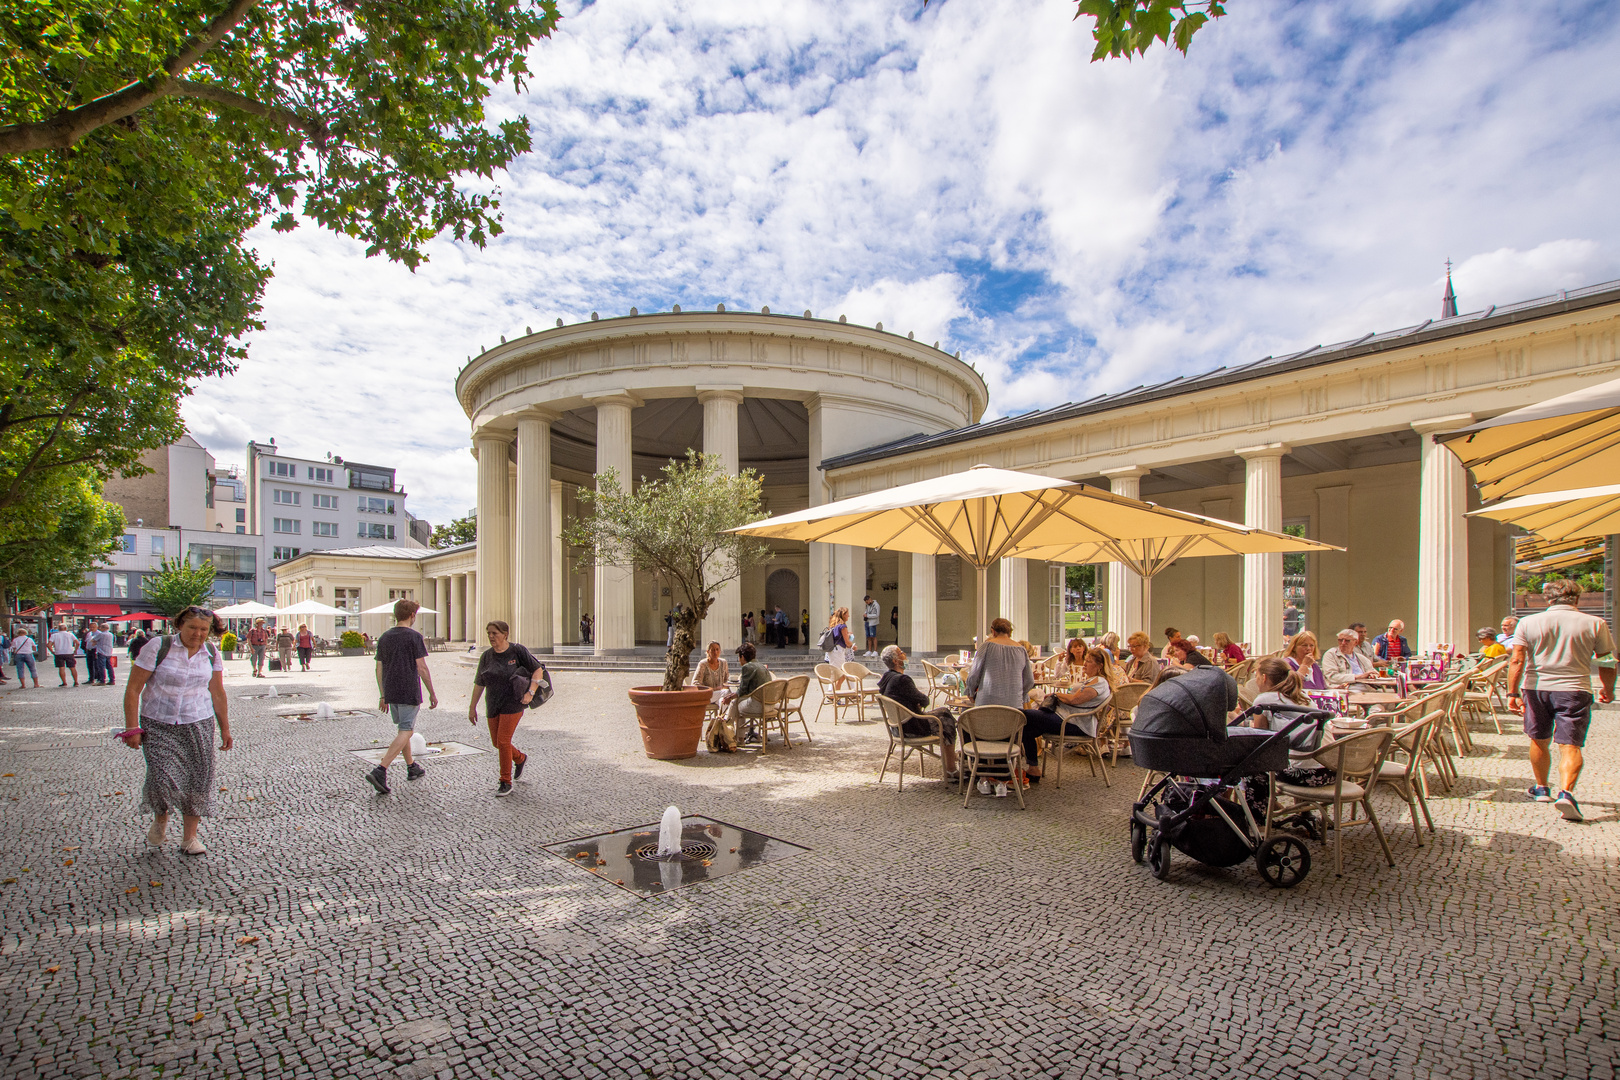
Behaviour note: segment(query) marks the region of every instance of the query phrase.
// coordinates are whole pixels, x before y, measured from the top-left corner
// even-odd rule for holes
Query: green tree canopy
[[[1186,54],[1194,34],[1211,20],[1225,15],[1225,0],[1077,0],[1076,20],[1086,15],[1094,20],[1093,34],[1096,45],[1092,58],[1093,62],[1110,57],[1129,57],[1142,55],[1157,41],[1171,46]]]
[[[142,584],[145,598],[155,610],[171,618],[190,605],[206,605],[212,596],[216,571],[212,563],[204,561],[192,564],[176,557],[163,560],[157,573],[146,575]]]
[[[79,593],[88,575],[107,562],[126,526],[122,509],[100,498],[99,481],[88,468],[59,469],[29,486],[26,499],[13,510],[0,515],[0,610],[8,610],[5,603],[14,598],[22,606],[48,604],[60,596]]]
[[[762,478],[751,469],[730,476],[717,456],[689,450],[685,459],[670,461],[655,479],[644,478],[633,491],[626,491],[614,470],[596,475],[596,491],[581,487],[578,496],[589,512],[563,530],[566,543],[585,549],[580,569],[596,561],[661,576],[684,603],[675,620],[675,632],[667,653],[663,689],[674,690],[684,685],[690,672],[689,657],[696,643],[699,622],[708,614],[716,587],[739,577],[768,560],[772,551],[765,541],[725,531],[762,518]]]
[[[554,0],[177,0],[102,4],[81,0],[0,0],[0,511],[23,504],[29,478],[56,468],[88,467],[102,476],[140,473],[140,450],[169,444],[182,433],[178,403],[200,378],[228,373],[244,354],[239,339],[258,325],[259,300],[269,275],[245,239],[268,214],[279,231],[295,228],[299,214],[366,245],[367,252],[417,267],[427,241],[444,232],[481,245],[501,230],[493,174],[531,145],[525,118],[489,121],[483,103],[497,82],[523,83],[527,48],[552,31],[558,17]]]
[[[430,539],[430,546],[434,548],[446,548],[476,541],[477,535],[475,514],[453,520],[447,524],[435,526]]]

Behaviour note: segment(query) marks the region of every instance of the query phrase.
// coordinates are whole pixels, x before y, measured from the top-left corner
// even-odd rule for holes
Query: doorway
[[[800,585],[798,576],[793,570],[782,568],[770,573],[766,581],[765,609],[768,617],[778,605],[788,617],[789,641],[795,643],[800,623]]]

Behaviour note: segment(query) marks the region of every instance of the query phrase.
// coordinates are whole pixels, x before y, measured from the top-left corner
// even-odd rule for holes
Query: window
[[[273,531],[277,533],[286,533],[297,534],[301,532],[301,520],[295,519],[273,518]]]
[[[312,523],[312,535],[322,537],[339,537],[339,523],[316,521]]]
[[[330,468],[310,467],[308,470],[308,478],[314,481],[324,483],[334,483],[334,470]]]
[[[166,555],[166,537],[155,535],[150,538],[150,551],[151,555],[162,558]]]
[[[281,546],[273,546],[272,551],[272,558],[277,561],[289,560],[298,557],[301,551],[299,547]]]
[[[395,500],[375,497],[361,496],[358,499],[358,510],[362,513],[395,514]]]
[[[97,572],[94,576],[94,595],[98,597],[108,597],[112,595],[111,574],[106,572]]]
[[[136,552],[136,536],[132,533],[126,533],[122,535],[120,542],[120,551],[132,554]]]
[[[312,503],[314,508],[321,509],[338,510],[338,498],[336,495],[316,493],[312,495]]]
[[[245,509],[241,508],[235,509],[235,521],[239,523],[244,523],[246,519],[245,513]]]
[[[268,472],[270,476],[296,479],[296,466],[290,462],[272,461],[268,463]]]
[[[349,487],[381,491],[394,491],[394,471],[390,470],[365,467],[350,467],[349,472]]]
[[[301,493],[297,491],[278,489],[273,490],[273,502],[277,504],[298,506],[300,503]]]
[[[257,553],[255,548],[218,544],[190,544],[189,549],[189,562],[195,566],[205,562],[213,564],[217,574],[253,576],[256,571]]]
[[[213,586],[213,596],[217,598],[230,599],[234,598],[234,590],[235,582],[228,580],[216,580]]]
[[[334,617],[337,630],[348,628],[359,629],[361,621],[358,613],[361,609],[359,588],[333,588],[333,606],[356,614]]]
[[[112,573],[112,590],[111,597],[116,598],[128,598],[130,594],[129,589],[129,575],[125,573]]]
[[[253,599],[256,593],[256,583],[251,580],[237,580],[235,583],[235,598],[245,600],[249,600]]]
[[[415,599],[415,589],[390,589],[388,592],[388,599],[392,601],[402,599]]]
[[[361,522],[359,526],[358,536],[363,539],[384,539],[391,540],[395,539],[395,526],[391,524],[373,523],[367,523]]]
[[[245,525],[237,525],[235,528],[235,532],[238,534],[246,534],[246,529]]]

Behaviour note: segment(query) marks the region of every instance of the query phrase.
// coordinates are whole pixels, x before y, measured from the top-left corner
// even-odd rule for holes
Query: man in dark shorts
[[[1524,716],[1524,729],[1531,743],[1529,756],[1536,783],[1527,792],[1535,802],[1553,802],[1567,821],[1584,820],[1573,790],[1583,767],[1583,749],[1589,728],[1592,709],[1591,670],[1595,656],[1611,656],[1615,645],[1605,620],[1579,611],[1580,587],[1570,580],[1553,580],[1542,587],[1549,604],[1546,610],[1525,617],[1516,626],[1508,676],[1509,709]],[[1616,672],[1612,662],[1598,667],[1601,687],[1596,700],[1606,704],[1614,700]],[[1561,789],[1555,799],[1548,786],[1551,759],[1549,741],[1559,744]]]
[[[388,712],[397,729],[396,736],[384,753],[380,764],[365,776],[379,794],[388,794],[387,769],[396,756],[403,755],[407,765],[407,780],[417,780],[426,773],[424,767],[413,760],[410,744],[422,699],[421,688],[425,683],[429,694],[429,709],[436,709],[438,702],[427,661],[428,652],[423,637],[412,627],[420,604],[412,600],[402,599],[395,602],[393,612],[397,625],[378,637],[375,670],[380,693],[379,709]]]

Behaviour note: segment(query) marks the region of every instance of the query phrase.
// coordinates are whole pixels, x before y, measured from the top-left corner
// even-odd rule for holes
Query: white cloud
[[[1443,260],[1451,258],[1465,309],[1620,276],[1620,212],[1607,189],[1620,161],[1620,88],[1611,75],[1620,22],[1608,7],[1534,9],[1510,1],[1242,5],[1198,36],[1189,59],[1162,50],[1138,61],[1090,64],[1087,27],[1051,1],[794,6],[629,0],[568,8],[558,35],[535,51],[527,95],[497,97],[492,115],[528,114],[537,148],[500,179],[507,231],[484,251],[441,241],[415,276],[312,228],[258,239],[277,267],[261,332],[238,376],[206,383],[186,409],[197,435],[224,461],[239,460],[245,435],[399,467],[416,512],[439,521],[472,505],[474,469],[451,383],[465,356],[531,326],[678,303],[847,315],[962,352],[987,374],[994,413],[1020,411],[1438,316]]]

